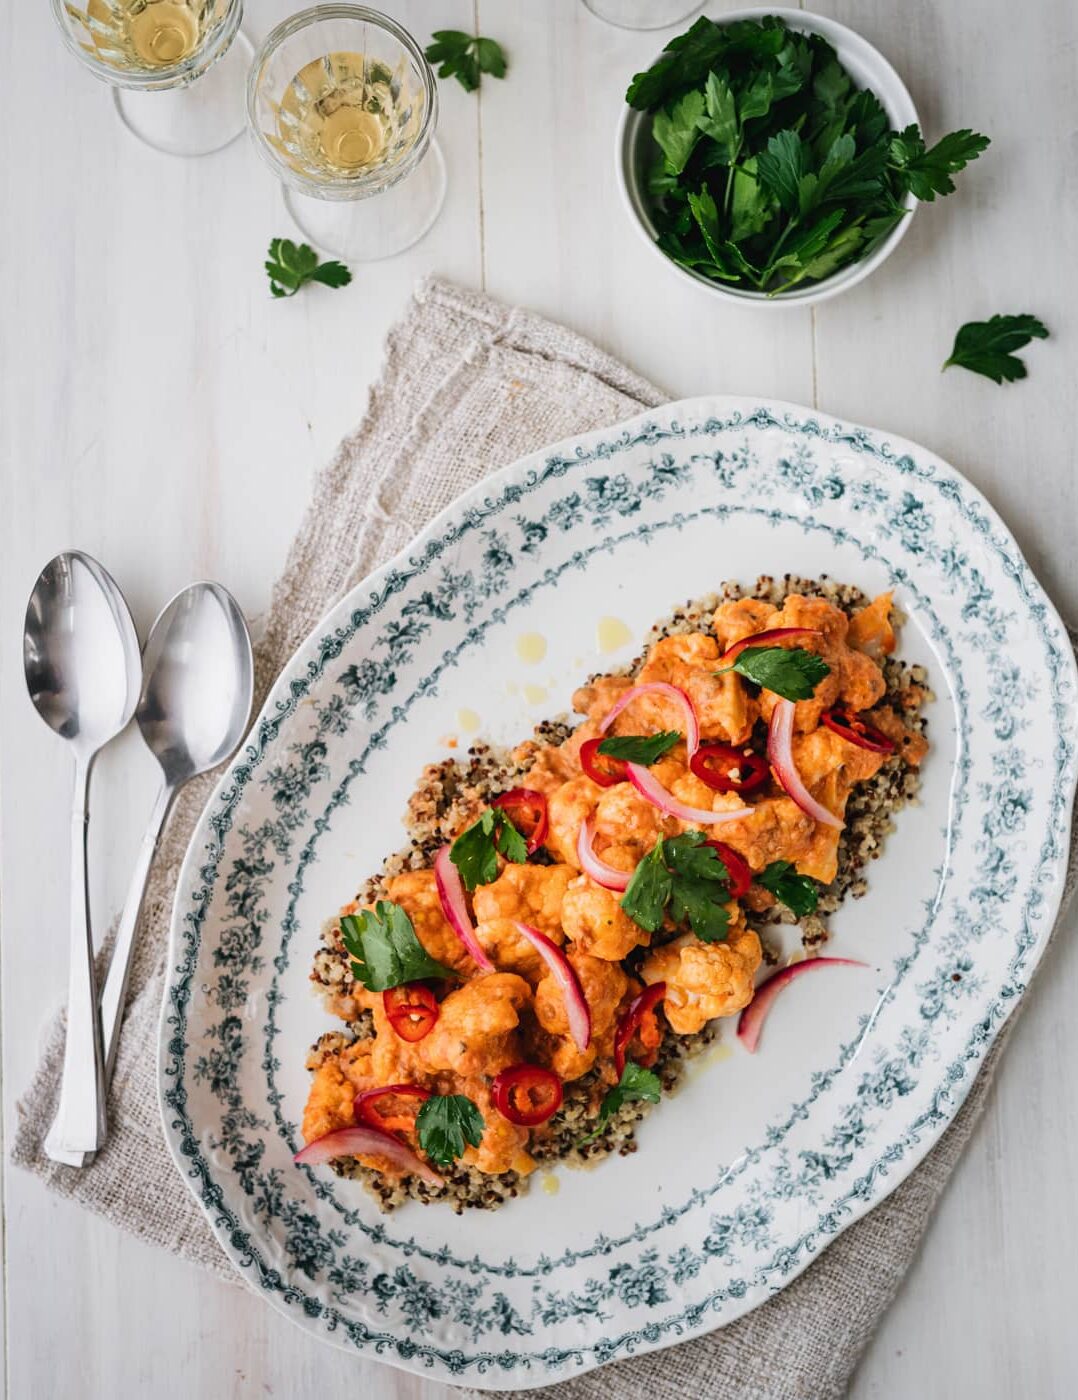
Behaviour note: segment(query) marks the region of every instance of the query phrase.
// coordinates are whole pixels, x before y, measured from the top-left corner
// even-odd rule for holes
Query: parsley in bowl
[[[742,11],[714,21],[703,16],[630,83],[619,136],[619,176],[632,215],[651,243],[686,276],[724,296],[765,304],[811,303],[832,296],[862,280],[889,255],[905,232],[916,204],[954,191],[952,176],[983,151],[989,139],[970,130],[956,131],[927,148],[910,96],[895,71],[867,41],[833,20],[798,11]]]

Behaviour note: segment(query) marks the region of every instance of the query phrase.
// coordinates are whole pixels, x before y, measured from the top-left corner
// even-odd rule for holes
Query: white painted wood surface
[[[1000,509],[1061,609],[1078,619],[1075,304],[1078,233],[1075,84],[1078,14],[1071,0],[825,0],[818,6],[876,41],[907,80],[930,135],[964,124],[990,132],[995,144],[951,198],[923,211],[899,251],[866,285],[818,310],[763,316],[716,307],[663,270],[622,216],[613,176],[613,130],[626,77],[659,49],[662,38],[604,27],[576,0],[395,0],[392,11],[423,40],[432,27],[478,25],[507,45],[513,71],[477,97],[443,84],[440,137],[449,167],[450,195],[435,230],[405,256],[357,271],[352,289],[271,302],[260,266],[267,238],[288,228],[273,182],[245,142],[205,161],[177,162],[138,145],[116,123],[107,94],[62,51],[44,3],[0,6],[0,157],[5,233],[0,261],[0,381],[4,1119],[6,1136],[63,977],[68,761],[25,701],[18,640],[25,597],[42,562],[73,543],[103,559],[126,590],[143,633],[163,600],[194,576],[221,579],[254,617],[264,609],[317,466],[359,416],[379,365],[381,340],[420,275],[433,271],[535,308],[591,336],[678,396],[722,389],[799,401],[919,439],[962,468]],[[1078,1376],[1078,1220],[1072,1187],[1078,1140],[1077,922],[1073,914],[1048,957],[1005,1061],[989,1108],[908,1279],[853,1381],[855,1397],[1072,1396]],[[260,1395],[439,1400],[451,1391],[318,1346],[250,1295],[139,1244],[4,1168],[6,1378],[11,1397],[211,1397]],[[101,762],[95,796],[93,900],[99,929],[117,911],[151,795],[152,761],[130,733]],[[1054,339],[1030,352],[1031,380],[1007,390],[940,365],[962,320],[1028,309],[1049,321]],[[257,40],[290,9],[285,0],[251,0],[247,31]]]

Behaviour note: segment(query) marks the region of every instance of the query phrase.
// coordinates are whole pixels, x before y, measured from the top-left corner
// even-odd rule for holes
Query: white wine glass
[[[682,22],[702,8],[704,0],[583,0],[584,6],[599,18],[618,27],[634,30],[652,30],[668,27]]]
[[[437,120],[437,93],[434,75],[415,39],[391,18],[363,6],[328,3],[297,14],[274,29],[257,52],[248,77],[247,102],[249,124],[258,150],[282,183],[285,203],[296,225],[313,245],[350,261],[373,261],[401,252],[427,233],[442,207],[446,185],[445,165],[433,136]]]
[[[67,45],[86,69],[111,86],[115,105],[122,121],[138,138],[159,151],[192,157],[219,150],[241,134],[245,123],[243,98],[245,74],[253,49],[239,30],[243,0],[77,0],[51,0],[53,12]]]

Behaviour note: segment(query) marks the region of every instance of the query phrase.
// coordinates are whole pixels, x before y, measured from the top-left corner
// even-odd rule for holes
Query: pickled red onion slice
[[[770,978],[759,987],[752,1001],[741,1013],[736,1034],[749,1053],[755,1053],[764,1022],[772,1004],[782,989],[797,977],[808,971],[834,966],[869,967],[866,963],[851,959],[827,957],[819,957],[794,964],[783,969]]]
[[[770,720],[767,748],[768,757],[785,792],[803,811],[817,822],[841,830],[845,823],[813,797],[800,778],[793,756],[792,744],[795,707],[794,702],[778,697]]]
[[[682,802],[666,791],[650,771],[641,765],[630,762],[626,764],[628,780],[642,796],[661,811],[686,822],[713,825],[739,820],[752,813],[752,808],[747,805],[732,810],[718,811],[693,807]]]
[[[377,1128],[365,1126],[354,1126],[337,1130],[324,1135],[306,1146],[294,1156],[294,1163],[308,1165],[320,1165],[341,1157],[363,1155],[383,1158],[402,1170],[419,1176],[432,1185],[444,1186],[444,1179],[409,1147],[393,1134]]]
[[[578,1050],[582,1052],[588,1048],[591,1036],[591,1020],[590,1011],[577,975],[563,952],[550,938],[530,925],[514,920],[517,931],[533,946],[543,959],[563,994],[571,1036]]]
[[[699,723],[691,699],[683,689],[666,682],[649,682],[633,686],[621,696],[600,724],[600,733],[605,733],[620,713],[638,697],[649,694],[660,694],[680,705],[685,716],[685,734],[689,758],[695,753],[700,741]]]
[[[458,871],[451,858],[449,845],[440,849],[435,859],[434,866],[437,890],[444,915],[470,956],[483,971],[492,972],[497,970],[479,942],[468,909],[464,888]]]
[[[590,818],[581,823],[577,846],[577,853],[582,869],[596,883],[608,889],[620,892],[626,890],[632,876],[628,873],[618,870],[600,859],[593,850],[593,832]]]

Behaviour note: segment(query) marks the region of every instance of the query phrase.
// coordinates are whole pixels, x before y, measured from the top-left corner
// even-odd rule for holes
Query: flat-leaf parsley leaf
[[[602,740],[597,753],[624,761],[650,766],[670,750],[680,741],[682,736],[679,731],[664,731],[648,736],[637,735],[615,736]]]
[[[773,894],[799,918],[815,912],[818,902],[818,890],[816,882],[809,877],[797,873],[793,863],[786,860],[780,860],[771,863],[760,873],[754,877],[755,881]]]
[[[479,88],[482,73],[501,79],[505,77],[508,65],[504,51],[495,40],[474,36],[464,31],[440,30],[433,33],[431,42],[425,50],[425,57],[437,70],[440,78],[455,77],[468,92]]]
[[[465,1095],[433,1095],[424,1101],[416,1117],[417,1134],[420,1147],[438,1166],[447,1167],[463,1154],[467,1145],[479,1147],[485,1126],[483,1117],[475,1103]]]
[[[995,315],[986,322],[970,322],[962,326],[957,333],[951,355],[945,362],[943,368],[956,365],[988,377],[998,384],[1026,378],[1027,371],[1024,362],[1013,353],[1029,344],[1035,338],[1046,338],[1049,333],[1041,321],[1031,314],[1014,315]]]
[[[498,877],[497,853],[514,863],[525,863],[527,859],[527,842],[502,809],[488,807],[477,821],[463,832],[452,844],[450,855],[460,874],[465,887],[471,891],[481,884],[489,884]]]
[[[609,1121],[627,1103],[639,1101],[658,1103],[661,1095],[661,1082],[655,1073],[630,1060],[626,1063],[619,1083],[607,1092],[602,1101],[594,1130],[581,1141],[589,1142],[601,1133]]]
[[[702,941],[713,942],[725,939],[729,921],[725,905],[729,901],[727,868],[702,832],[690,831],[678,836],[659,839],[652,851],[640,861],[621,900],[621,908],[642,928],[653,934],[661,927],[668,907],[675,923],[688,923]]]
[[[353,278],[350,270],[337,260],[320,261],[317,253],[307,243],[297,245],[289,239],[274,238],[269,245],[268,258],[264,265],[269,278],[272,296],[280,298],[293,295],[308,282],[317,282],[333,288],[338,288],[349,284]]]
[[[819,655],[799,647],[775,647],[748,647],[741,651],[731,665],[716,673],[720,675],[732,670],[783,698],[794,701],[811,699],[816,687],[830,672],[830,667]]]
[[[431,958],[415,934],[411,919],[401,906],[391,901],[377,901],[374,911],[364,910],[357,914],[342,916],[340,921],[343,944],[353,959],[351,972],[370,991],[383,991],[409,982],[435,978],[452,978],[458,974]]]

